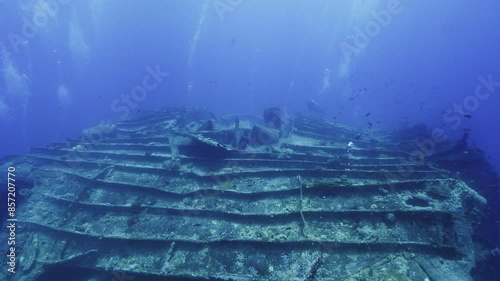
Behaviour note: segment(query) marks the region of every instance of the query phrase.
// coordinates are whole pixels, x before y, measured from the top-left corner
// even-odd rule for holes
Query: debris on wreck
[[[276,108],[267,109],[260,123],[241,116],[220,118],[198,109],[168,109],[145,114],[139,118],[117,122],[93,139],[86,138],[68,143],[55,143],[46,148],[33,148],[28,155],[8,158],[1,168],[16,166],[18,179],[27,185],[18,192],[24,200],[17,210],[18,259],[17,280],[49,280],[51,276],[75,281],[74,272],[82,273],[82,280],[111,280],[118,271],[142,280],[471,280],[470,273],[475,266],[473,230],[486,204],[485,199],[448,169],[430,161],[401,161],[410,158],[412,147],[397,133],[374,132],[367,136],[359,130],[300,114],[288,116]],[[8,272],[1,271],[1,278],[6,281]],[[406,136],[415,139],[420,135]]]

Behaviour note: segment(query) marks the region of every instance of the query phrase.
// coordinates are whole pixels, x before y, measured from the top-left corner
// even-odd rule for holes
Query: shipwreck
[[[452,157],[470,148],[449,144],[438,145],[434,154],[419,153],[412,140],[425,138],[427,132],[422,128],[366,134],[356,129],[301,114],[287,115],[278,108],[266,109],[262,118],[239,116],[216,117],[203,109],[161,109],[129,120],[102,124],[84,131],[81,138],[32,149],[28,155],[7,157],[2,163],[2,171],[15,166],[18,198],[16,240],[16,274],[1,270],[1,280],[325,280],[359,281],[366,280],[473,280],[471,274],[482,256],[476,244],[474,231],[487,203],[483,195],[467,183],[455,169],[469,171],[470,162],[483,158],[480,154],[466,153],[473,158]],[[6,233],[0,241],[7,241]]]

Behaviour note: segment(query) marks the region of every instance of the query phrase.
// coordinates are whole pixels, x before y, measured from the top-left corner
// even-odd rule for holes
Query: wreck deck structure
[[[305,115],[285,116],[279,109],[273,108],[265,111],[264,119],[240,117],[216,117],[202,110],[171,109],[153,112],[140,117],[111,124],[102,124],[85,130],[81,139],[33,149],[29,155],[8,158],[2,167],[14,166],[18,172],[19,197],[23,200],[17,211],[18,267],[14,276],[2,270],[3,280],[54,280],[69,276],[71,280],[222,280],[340,280],[347,281],[376,280],[471,280],[470,271],[474,267],[473,232],[486,203],[485,199],[452,172],[427,159],[411,141],[425,136],[409,132],[374,132],[368,135],[358,130]]]

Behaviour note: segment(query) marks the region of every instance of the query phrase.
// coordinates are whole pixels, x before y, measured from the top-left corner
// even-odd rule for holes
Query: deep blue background
[[[202,106],[218,114],[227,113],[260,115],[263,107],[278,106],[289,112],[306,111],[305,102],[314,98],[326,111],[325,117],[345,124],[367,129],[366,121],[374,122],[374,129],[390,129],[422,122],[433,128],[442,127],[451,138],[459,139],[464,128],[472,128],[471,141],[486,151],[491,162],[500,170],[500,134],[497,129],[500,118],[500,87],[471,113],[472,118],[460,118],[460,126],[454,128],[443,119],[444,112],[473,94],[480,76],[492,75],[494,81],[500,81],[500,31],[499,2],[492,0],[477,1],[467,0],[419,1],[401,0],[402,13],[392,15],[390,23],[347,60],[340,47],[342,42],[353,45],[358,28],[362,30],[374,20],[373,14],[386,10],[388,1],[268,0],[209,0],[205,1],[165,0],[146,0],[68,1],[30,38],[15,50],[8,36],[13,34],[22,35],[23,18],[32,21],[35,14],[45,11],[38,1],[16,1],[2,0],[0,4],[0,156],[26,153],[29,147],[40,146],[78,136],[82,129],[96,124],[105,119],[119,120],[121,115],[111,109],[112,102],[142,83],[148,65],[171,74],[136,107],[133,112],[169,106]],[[326,78],[330,87],[322,87]],[[216,9],[231,8],[222,13]],[[331,70],[325,78],[325,69]]]

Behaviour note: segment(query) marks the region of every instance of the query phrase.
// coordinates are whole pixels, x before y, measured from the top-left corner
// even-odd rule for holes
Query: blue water
[[[136,1],[124,0],[90,1],[20,1],[2,0],[0,4],[0,100],[1,156],[27,153],[30,147],[40,146],[78,136],[83,129],[107,120],[116,121],[135,116],[146,110],[176,106],[204,107],[217,114],[227,113],[260,115],[264,107],[277,106],[290,113],[307,111],[307,102],[314,99],[324,111],[324,118],[366,130],[370,121],[375,129],[393,129],[422,122],[430,129],[441,128],[450,139],[458,140],[466,127],[471,129],[470,143],[485,151],[489,160],[500,171],[500,134],[498,128],[500,97],[500,55],[498,49],[500,42],[500,2],[491,0],[395,1],[262,0]]]

